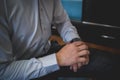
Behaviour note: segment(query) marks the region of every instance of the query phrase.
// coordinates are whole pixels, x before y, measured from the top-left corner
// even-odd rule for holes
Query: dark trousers
[[[89,64],[81,67],[78,71],[79,72],[74,72],[69,69],[69,67],[61,67],[59,71],[54,72],[42,77],[37,79],[38,80],[57,80],[58,77],[86,77],[91,78],[95,80],[120,80],[120,56],[119,54],[115,54],[103,51],[102,51],[95,49],[89,49],[90,51],[90,60]],[[49,54],[52,53],[56,52],[64,46],[61,46],[59,45],[55,42],[53,42],[51,48],[48,52]]]

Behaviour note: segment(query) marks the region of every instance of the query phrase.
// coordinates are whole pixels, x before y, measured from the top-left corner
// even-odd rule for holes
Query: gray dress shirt
[[[49,39],[51,35],[51,25],[53,24],[57,29],[64,41],[67,42],[71,41],[74,38],[79,38],[79,36],[76,29],[71,23],[68,16],[62,6],[61,1],[62,0],[0,0],[0,80],[27,80],[40,77],[47,74],[55,71],[59,69],[59,67],[57,63],[55,54],[53,54],[43,57],[37,58],[35,58],[47,53],[46,52],[50,49]]]

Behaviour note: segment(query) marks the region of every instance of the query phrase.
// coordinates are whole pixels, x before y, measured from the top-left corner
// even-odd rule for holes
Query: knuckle
[[[87,45],[83,45],[84,50],[85,49],[88,49],[88,46]]]

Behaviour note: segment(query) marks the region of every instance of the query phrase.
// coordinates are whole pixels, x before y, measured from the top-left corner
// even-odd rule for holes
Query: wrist
[[[59,66],[61,66],[60,63],[60,57],[58,53],[56,53],[56,59]]]
[[[64,61],[62,61],[62,55],[60,53],[56,53],[56,59],[59,66],[64,66],[63,62],[64,64]]]

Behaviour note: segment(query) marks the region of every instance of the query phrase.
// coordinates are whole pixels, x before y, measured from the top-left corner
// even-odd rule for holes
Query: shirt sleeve
[[[37,58],[33,58],[29,60],[25,60],[15,61],[9,64],[10,65],[6,64],[0,64],[0,80],[28,80],[36,78],[38,78],[47,74],[55,71],[59,69],[59,67],[56,60],[56,55],[54,54],[50,54],[52,55],[48,55],[48,56],[36,59]]]
[[[53,24],[54,22],[55,26],[63,39],[65,42],[69,42],[73,39],[76,38],[80,38],[80,36],[79,36],[77,31],[75,27],[75,26],[72,25],[70,20],[68,16],[61,3],[61,0],[55,0],[55,6],[54,13],[54,17],[53,21],[54,19]]]

